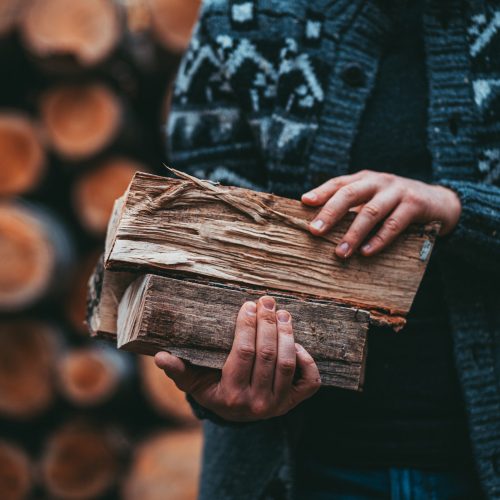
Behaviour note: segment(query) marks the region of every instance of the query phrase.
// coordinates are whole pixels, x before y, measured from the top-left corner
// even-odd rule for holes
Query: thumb
[[[189,392],[194,383],[194,378],[195,372],[194,368],[181,359],[167,352],[163,351],[157,353],[154,358],[156,365],[165,372],[167,376],[173,380],[179,389],[185,392]]]

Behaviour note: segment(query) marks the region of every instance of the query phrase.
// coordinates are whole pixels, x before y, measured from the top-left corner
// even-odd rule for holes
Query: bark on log
[[[55,390],[53,381],[58,345],[58,333],[46,325],[38,323],[24,322],[0,323],[0,414],[10,418],[25,419],[36,417],[48,409],[54,398]]]
[[[129,377],[131,370],[127,359],[114,349],[102,346],[98,347],[89,347],[71,349],[59,358],[57,367],[59,388],[66,399],[78,407],[88,407],[100,405],[110,400],[118,393],[118,389]]]
[[[49,139],[54,150],[65,159],[76,161],[91,157],[106,148],[118,135],[123,119],[123,108],[117,96],[108,88],[100,83],[81,85],[70,85],[55,87],[42,96],[40,105],[43,122]]]
[[[122,495],[125,500],[183,500],[193,500],[197,499],[202,447],[202,438],[201,429],[188,430],[166,431],[145,441],[136,448],[131,468],[126,477],[122,490]]]
[[[13,201],[0,203],[0,312],[14,312],[30,306],[42,298],[55,293],[60,290],[64,282],[64,277],[71,263],[73,256],[72,244],[65,229],[53,216],[36,205],[26,204]]]
[[[133,282],[125,292],[118,309],[118,347],[133,352],[153,355],[162,350],[166,350],[177,356],[197,365],[221,369],[232,346],[236,317],[239,309],[246,300],[257,299],[260,294],[254,290],[211,284],[203,284],[153,275],[146,275]],[[362,376],[365,357],[366,337],[369,321],[369,314],[362,310],[338,306],[326,301],[303,300],[272,294],[276,296],[278,307],[287,309],[292,314],[295,339],[305,347],[315,360],[320,372],[323,384],[359,391],[363,384]]]
[[[122,451],[121,437],[113,431],[89,422],[71,422],[56,431],[46,444],[46,448],[42,456],[40,465],[42,480],[50,498],[61,498],[69,500],[83,500],[97,498],[104,494],[116,483],[119,471]]]
[[[33,190],[38,184],[45,170],[45,155],[38,132],[34,124],[26,115],[16,112],[1,112],[0,117],[0,196],[21,194]]]
[[[65,0],[31,0],[22,15],[20,22],[20,29],[23,40],[28,50],[46,68],[50,71],[63,72],[72,71],[78,68],[90,68],[107,59],[116,47],[122,35],[123,29],[116,3],[106,0],[73,0],[69,3]]]
[[[76,212],[83,227],[89,232],[97,236],[104,236],[110,218],[115,200],[126,191],[135,173],[140,170],[147,170],[144,166],[130,159],[124,158],[110,158],[84,174],[77,180],[74,186],[73,200]]]
[[[157,412],[163,416],[173,420],[178,424],[185,425],[193,425],[198,423],[197,419],[194,415],[190,406],[186,399],[185,393],[178,389],[174,382],[166,376],[164,372],[156,366],[153,358],[146,356],[139,356],[139,370],[143,392]]]
[[[22,500],[27,498],[32,488],[33,482],[33,473],[30,461],[26,453],[16,445],[2,440],[0,443],[0,492],[2,500]]]
[[[438,223],[411,227],[380,255],[368,258],[356,254],[346,262],[335,257],[334,248],[352,220],[352,215],[345,218],[324,238],[313,237],[308,230],[308,223],[317,212],[297,201],[239,188],[219,186],[179,173],[185,179],[177,180],[139,173],[134,178],[124,200],[121,212],[110,222],[105,263],[106,268],[112,270],[139,270],[143,272],[180,272],[186,275],[282,292],[298,296],[328,299],[337,303],[372,311],[375,321],[401,327],[420,283],[434,242]]]

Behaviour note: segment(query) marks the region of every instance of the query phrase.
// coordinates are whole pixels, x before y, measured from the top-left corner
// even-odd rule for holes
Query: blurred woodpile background
[[[169,88],[197,17],[200,0],[0,0],[0,57],[2,72],[0,83],[0,499],[69,499],[186,500],[195,498],[201,446],[200,429],[183,396],[149,358],[133,356],[88,339],[84,323],[87,281],[103,247],[104,234],[114,199],[121,195],[136,169],[164,175],[165,148],[163,135]]]

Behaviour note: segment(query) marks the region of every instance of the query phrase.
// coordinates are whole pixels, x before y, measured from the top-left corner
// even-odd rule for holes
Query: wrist
[[[457,193],[448,187],[437,185],[436,188],[440,191],[440,195],[439,199],[443,213],[442,222],[442,226],[439,235],[444,236],[452,232],[458,223],[461,215],[462,209],[461,201]]]

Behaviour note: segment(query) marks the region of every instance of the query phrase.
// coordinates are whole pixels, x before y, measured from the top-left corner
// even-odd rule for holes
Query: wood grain
[[[134,178],[124,199],[122,208],[109,232],[105,265],[108,269],[153,272],[175,271],[223,282],[312,297],[330,299],[338,303],[373,311],[377,322],[402,326],[424,272],[435,238],[438,225],[411,226],[396,242],[380,255],[368,258],[356,254],[346,262],[334,256],[334,246],[345,232],[353,218],[352,214],[345,218],[325,238],[313,237],[306,228],[316,211],[294,200],[234,187],[221,187],[191,177],[179,180],[138,173]]]
[[[237,314],[242,304],[247,300],[257,299],[261,294],[253,290],[210,284],[204,284],[154,275],[146,275],[135,280],[126,291],[120,303],[118,311],[118,346],[123,349],[143,354],[153,355],[162,349],[198,365],[221,369],[232,345]],[[323,384],[358,390],[362,387],[363,368],[365,357],[366,337],[369,321],[369,313],[359,309],[338,306],[330,302],[300,299],[274,294],[278,307],[287,309],[292,315],[296,341],[302,344],[314,358],[320,371]]]

